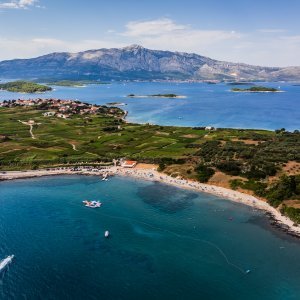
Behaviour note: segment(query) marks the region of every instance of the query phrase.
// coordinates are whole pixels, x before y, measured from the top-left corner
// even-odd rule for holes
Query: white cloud
[[[176,24],[172,19],[163,18],[149,21],[129,22],[126,26],[126,31],[120,35],[133,39],[137,43],[139,43],[147,47],[180,51],[199,52],[204,51],[208,44],[209,45],[216,44],[221,41],[237,39],[242,35],[234,31],[212,30],[206,30],[194,29],[189,25]]]
[[[267,29],[259,29],[258,32],[265,33],[283,33],[287,31],[284,29],[278,29],[280,28],[274,29],[269,29],[265,28]]]
[[[126,31],[120,34],[127,38],[130,43],[141,44],[152,49],[157,49],[190,52],[196,53],[220,60],[236,62],[241,62],[258,65],[275,66],[300,65],[300,58],[298,54],[300,51],[300,36],[296,35],[291,37],[285,29],[278,28],[274,29],[262,29],[251,32],[244,32],[224,30],[205,30],[186,25],[178,24],[172,20],[167,18],[163,18],[149,21],[141,21],[129,22],[126,26]]]
[[[179,25],[175,23],[170,19],[164,18],[160,19],[159,19],[148,21],[138,21],[130,22],[126,25],[127,31],[122,34],[125,36],[133,37],[148,36],[152,36],[166,34],[170,33],[181,32],[185,30],[188,30],[189,26],[187,25]]]
[[[14,1],[6,2],[1,2],[0,5],[0,9],[26,9],[32,6],[36,6],[38,2],[38,0],[12,0]]]
[[[156,20],[130,22],[125,26],[126,30],[120,34],[122,36],[128,39],[128,43],[140,44],[151,49],[157,49],[184,52],[192,52],[218,59],[225,59],[224,52],[219,50],[223,49],[227,52],[224,48],[229,48],[232,44],[236,43],[243,38],[243,34],[234,30],[207,30],[194,28],[190,25],[179,24],[168,18],[154,19]]]
[[[54,52],[77,52],[86,50],[91,49],[106,48],[115,47],[123,47],[127,45],[124,43],[120,43],[107,40],[87,40],[68,41],[52,38],[44,38],[22,39],[8,39],[0,38],[0,60],[19,58],[24,58],[33,57]]]
[[[65,40],[53,38],[37,37],[29,39],[17,39],[0,37],[0,61],[6,59],[33,57],[53,52],[76,52],[91,49],[118,47],[128,46],[130,44],[138,44],[151,49],[156,49],[196,53],[216,59],[220,60],[236,62],[242,62],[250,64],[270,66],[277,66],[300,65],[300,35],[292,35],[287,32],[280,29],[267,29],[257,30],[250,32],[241,32],[233,30],[204,30],[188,25],[179,24],[172,20],[167,18],[161,18],[156,20],[144,21],[136,21],[125,24],[123,32],[117,31],[113,28],[103,34],[103,38],[99,39],[89,39]],[[29,3],[28,0],[22,3],[24,4]]]

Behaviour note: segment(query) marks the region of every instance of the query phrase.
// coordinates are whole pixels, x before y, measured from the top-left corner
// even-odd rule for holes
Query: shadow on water
[[[154,273],[155,271],[154,263],[153,259],[150,255],[143,253],[138,252],[116,247],[107,242],[107,240],[101,240],[97,239],[92,241],[84,241],[83,243],[89,253],[96,253],[101,254],[101,259],[104,261],[113,261],[122,265],[122,268],[131,268],[133,267],[144,271],[148,273]]]
[[[258,226],[263,229],[269,232],[276,237],[279,238],[284,241],[300,244],[300,239],[297,237],[292,236],[287,234],[287,233],[282,230],[271,225],[271,221],[263,214],[252,216],[251,216],[246,223],[252,224]]]
[[[156,182],[148,186],[139,188],[137,195],[143,200],[143,202],[163,212],[171,214],[187,209],[193,205],[193,200],[199,196],[197,194],[170,186],[162,184]]]
[[[78,180],[79,176],[80,176],[80,184],[84,186],[89,186],[100,183],[99,182],[99,180],[97,176],[89,176],[71,175],[63,175],[59,176],[60,180],[58,181],[56,180],[58,176],[53,176],[49,175],[51,176],[45,176],[33,178],[29,178],[19,179],[17,181],[5,182],[6,185],[12,185],[16,186],[20,188],[24,186],[34,188],[47,188],[49,189],[55,187],[55,188],[73,186],[78,186]]]

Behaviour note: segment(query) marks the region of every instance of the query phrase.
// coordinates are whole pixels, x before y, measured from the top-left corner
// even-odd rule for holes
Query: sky
[[[166,50],[195,53],[219,60],[238,62],[267,66],[300,66],[300,0],[209,0],[204,1],[200,0],[92,0],[0,0],[0,60],[19,58],[29,58],[53,52],[76,52],[91,49],[119,47],[124,47],[133,44],[138,44],[151,49]]]

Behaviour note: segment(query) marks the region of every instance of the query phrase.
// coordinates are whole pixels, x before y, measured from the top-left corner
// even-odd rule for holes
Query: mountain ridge
[[[197,54],[193,53],[179,52],[175,52],[163,50],[151,50],[138,45],[132,45],[122,48],[106,48],[89,50],[75,53],[65,52],[56,52],[40,56],[35,58],[6,60],[0,62],[0,77],[7,78],[14,78],[31,79],[35,78],[56,79],[65,79],[80,80],[84,79],[95,80],[193,80],[197,81],[206,80],[222,80],[229,81],[252,80],[275,81],[296,81],[300,80],[300,67],[268,67],[256,66],[243,63],[237,63],[221,61]]]

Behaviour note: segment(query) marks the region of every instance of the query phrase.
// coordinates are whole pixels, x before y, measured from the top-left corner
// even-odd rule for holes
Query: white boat
[[[108,238],[110,234],[109,231],[105,231],[104,237],[105,236],[107,238]]]
[[[108,181],[108,174],[107,173],[103,175],[102,180],[103,181]]]
[[[102,203],[99,201],[92,201],[84,200],[83,203],[84,203],[86,207],[93,208],[97,208],[101,207]]]
[[[7,265],[11,263],[13,258],[14,258],[14,255],[11,255],[9,256],[4,259],[0,261],[0,271],[2,271]]]

